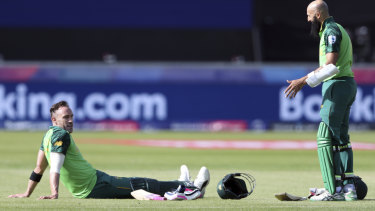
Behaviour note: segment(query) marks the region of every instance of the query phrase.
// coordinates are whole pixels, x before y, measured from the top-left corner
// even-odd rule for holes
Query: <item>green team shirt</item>
[[[336,78],[345,76],[350,77],[354,77],[354,75],[351,68],[353,59],[352,52],[352,44],[349,36],[345,29],[334,21],[333,17],[329,17],[323,22],[320,33],[319,61],[321,67],[326,63],[326,54],[335,52],[339,54],[339,56],[336,65],[340,72],[324,81],[334,78]]]
[[[43,150],[49,164],[50,162],[50,152],[57,152],[65,154],[65,160],[60,172],[60,178],[65,187],[72,193],[74,197],[83,198],[90,194],[96,183],[97,178],[96,174],[96,170],[83,158],[72,137],[69,132],[59,127],[55,126],[51,126],[45,135],[42,142],[40,149]]]

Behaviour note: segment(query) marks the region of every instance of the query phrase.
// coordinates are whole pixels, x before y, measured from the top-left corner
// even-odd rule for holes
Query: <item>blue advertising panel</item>
[[[250,29],[252,25],[252,0],[156,0],[78,0],[53,1],[43,0],[18,0],[16,1],[0,1],[0,27],[35,27],[72,28],[83,27],[100,28],[104,27],[127,28],[235,28]]]
[[[121,128],[117,123],[126,123],[130,129],[143,129],[147,128],[164,129],[197,129],[201,126],[206,127],[206,123],[215,122],[224,127],[243,128],[245,124],[247,129],[260,128],[269,128],[278,123],[316,123],[320,122],[319,111],[321,102],[320,87],[312,89],[306,86],[293,100],[285,99],[283,92],[285,87],[281,85],[233,84],[194,84],[190,83],[182,84],[157,84],[149,83],[135,84],[113,83],[41,83],[31,82],[29,83],[0,83],[0,127],[6,129],[41,129],[49,124],[50,115],[48,110],[52,104],[60,100],[68,101],[75,115],[75,121],[85,129],[90,129],[90,124],[99,123],[110,123]],[[352,108],[351,121],[355,123],[368,123],[373,124],[375,120],[375,86],[363,85],[358,88],[357,98]]]

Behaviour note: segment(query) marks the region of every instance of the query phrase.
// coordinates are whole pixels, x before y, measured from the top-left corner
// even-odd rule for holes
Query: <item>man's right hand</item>
[[[21,194],[17,194],[9,195],[8,198],[25,198],[29,197],[29,195],[25,193],[19,193]]]
[[[289,85],[284,92],[286,98],[290,98],[290,99],[294,98],[297,94],[303,87],[303,86],[307,84],[306,82],[307,76],[306,76],[299,79],[293,80],[291,81],[287,80],[287,83],[289,83]]]

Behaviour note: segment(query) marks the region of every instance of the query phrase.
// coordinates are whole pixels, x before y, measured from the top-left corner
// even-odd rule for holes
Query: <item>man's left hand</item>
[[[58,199],[58,194],[53,194],[55,195],[46,196],[42,196],[38,199]]]

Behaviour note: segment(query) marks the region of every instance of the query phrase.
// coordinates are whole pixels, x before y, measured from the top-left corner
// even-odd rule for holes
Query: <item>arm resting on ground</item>
[[[48,165],[47,159],[46,159],[43,151],[41,150],[39,150],[37,159],[37,163],[35,168],[33,172],[34,172],[33,174],[39,175],[39,179],[40,181],[41,174],[42,176],[44,172]],[[39,182],[39,181],[35,181],[33,180],[31,175],[30,179],[31,178],[28,183],[27,189],[24,193],[16,194],[8,196],[8,197],[13,198],[22,198],[29,197],[32,193]]]
[[[43,196],[39,198],[41,199],[58,199],[59,180],[60,176],[60,171],[65,159],[65,155],[62,153],[55,152],[51,152],[50,155],[50,166],[51,164],[50,171],[50,181],[51,195],[49,196]]]

